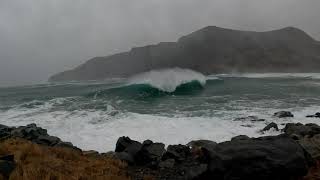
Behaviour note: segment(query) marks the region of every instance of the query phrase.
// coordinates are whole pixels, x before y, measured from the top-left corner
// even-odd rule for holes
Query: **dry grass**
[[[80,152],[71,149],[63,148],[57,148],[42,146],[38,145],[22,139],[9,139],[0,143],[0,156],[14,154],[17,165],[16,169],[12,173],[9,179],[12,180],[103,180],[120,180],[131,179],[127,176],[126,169],[126,164],[117,160],[105,157],[97,158],[84,155]],[[0,180],[4,178],[1,176]]]

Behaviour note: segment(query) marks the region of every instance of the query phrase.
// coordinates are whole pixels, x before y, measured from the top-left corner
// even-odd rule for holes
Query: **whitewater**
[[[319,119],[308,118],[304,116],[320,112],[320,74],[314,73],[303,73],[234,74],[219,74],[207,76],[191,70],[178,68],[149,71],[126,79],[109,79],[102,81],[58,83],[16,87],[0,88],[0,124],[16,126],[32,123],[47,129],[49,134],[60,137],[65,141],[69,141],[83,149],[104,152],[112,150],[118,137],[127,136],[140,141],[147,139],[172,144],[185,144],[192,140],[201,139],[207,139],[219,142],[228,140],[237,135],[246,135],[253,137],[278,134],[279,132],[272,130],[263,133],[259,131],[269,123],[274,122],[280,125],[287,122],[317,123]],[[296,117],[280,119],[273,117],[273,113],[282,110],[287,110],[292,112]],[[235,118],[254,116],[267,120],[264,122],[234,121]]]

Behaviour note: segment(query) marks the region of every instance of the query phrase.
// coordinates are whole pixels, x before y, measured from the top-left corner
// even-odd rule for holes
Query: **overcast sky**
[[[10,86],[45,82],[50,75],[72,68],[95,56],[103,56],[128,50],[132,47],[145,45],[162,41],[175,41],[181,36],[206,26],[210,25],[243,30],[265,31],[290,26],[294,26],[300,28],[319,40],[320,36],[320,0],[0,0],[0,86]]]

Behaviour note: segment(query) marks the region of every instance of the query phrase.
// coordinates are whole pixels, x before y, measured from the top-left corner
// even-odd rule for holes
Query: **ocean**
[[[304,117],[320,111],[320,74],[286,74],[280,73],[258,74],[219,74],[207,76],[191,70],[175,68],[148,72],[125,79],[108,79],[101,81],[54,83],[15,87],[0,88],[0,124],[11,126],[17,126],[35,123],[39,126],[47,129],[49,134],[60,137],[64,141],[68,141],[85,150],[96,150],[102,152],[114,150],[117,139],[121,136],[128,136],[133,139],[141,141],[148,139],[158,142],[163,142],[167,144],[185,144],[192,140],[206,139],[218,142],[225,141],[237,135],[246,135],[253,137],[279,134],[280,132],[273,130],[263,133],[259,131],[270,122],[275,122],[282,128],[284,123],[294,122],[309,123],[318,123],[320,119]],[[272,116],[276,111],[290,110],[296,117],[279,119]],[[265,120],[264,122],[234,121],[235,119],[248,116],[256,116]]]

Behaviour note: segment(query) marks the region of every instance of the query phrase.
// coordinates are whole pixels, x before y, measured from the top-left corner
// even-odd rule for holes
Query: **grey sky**
[[[103,56],[122,51],[126,51],[135,46],[141,46],[162,41],[174,41],[179,37],[206,26],[212,25],[235,29],[263,31],[280,28],[287,26],[295,26],[307,32],[315,38],[320,40],[320,0],[315,0],[0,0],[0,86],[9,86],[45,82],[50,75],[76,66],[95,56]]]

